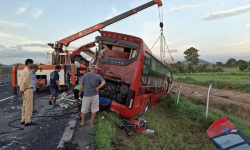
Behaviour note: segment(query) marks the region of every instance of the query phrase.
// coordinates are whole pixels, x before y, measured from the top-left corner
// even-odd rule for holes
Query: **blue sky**
[[[10,1],[6,0],[1,0],[0,11],[0,63],[6,64],[23,63],[26,58],[33,58],[38,63],[45,63],[46,51],[51,51],[52,49],[45,45],[48,43],[52,43],[79,31],[104,21],[109,18],[134,8],[149,1],[150,0],[101,0],[84,1],[78,0],[71,1],[65,0],[56,1],[46,0],[41,1],[37,0],[14,0]],[[175,60],[184,60],[183,52],[187,49],[192,46],[199,50],[202,59],[213,62],[221,61],[225,63],[227,59],[232,58],[250,60],[250,0],[186,0],[162,0],[163,4],[164,28],[164,33],[169,47]],[[158,10],[157,4],[121,21],[104,28],[104,30],[133,35],[140,37],[145,41],[149,48],[152,46],[160,34]],[[100,34],[96,32],[71,43],[69,49],[73,49],[92,41]],[[160,55],[159,42],[153,49],[153,54]],[[170,60],[169,54],[165,59]]]

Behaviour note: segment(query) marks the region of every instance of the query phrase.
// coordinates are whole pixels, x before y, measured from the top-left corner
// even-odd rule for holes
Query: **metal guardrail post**
[[[166,93],[165,95],[164,93],[163,100],[167,95],[175,86],[174,84]]]
[[[207,100],[206,113],[206,119],[208,116],[208,112],[209,104],[210,92],[212,85],[210,85],[208,91]]]
[[[177,101],[177,106],[179,102],[179,98],[180,96],[181,90],[183,83],[181,83],[178,94]]]

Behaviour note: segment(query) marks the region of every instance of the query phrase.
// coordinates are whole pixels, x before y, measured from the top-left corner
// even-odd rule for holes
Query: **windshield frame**
[[[137,60],[140,53],[140,44],[123,40],[112,38],[97,36],[96,39],[97,43],[100,44],[111,44],[115,46],[127,47],[132,48],[137,50],[137,55],[134,57],[128,60],[113,59],[103,58],[95,58],[99,61],[98,62],[105,64],[108,64],[124,66],[129,64]],[[97,54],[101,51],[100,50],[99,48]]]

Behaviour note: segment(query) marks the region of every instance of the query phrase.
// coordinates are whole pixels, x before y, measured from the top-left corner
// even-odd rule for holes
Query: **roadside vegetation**
[[[221,107],[221,109],[225,109],[225,111],[221,111],[217,109],[210,109],[209,116],[206,120],[205,117],[205,106],[199,104],[199,101],[195,100],[191,100],[191,101],[181,97],[178,105],[175,104],[176,96],[172,96],[171,98],[167,98],[162,101],[151,108],[150,111],[145,114],[144,117],[148,122],[148,128],[153,130],[156,132],[153,134],[137,134],[133,133],[130,137],[126,135],[125,131],[118,128],[114,125],[114,122],[118,123],[122,123],[118,116],[111,113],[105,114],[107,118],[101,119],[102,114],[99,114],[95,135],[91,144],[100,150],[119,149],[127,150],[140,149],[144,150],[149,149],[156,150],[160,149],[167,150],[173,150],[177,149],[188,150],[197,150],[201,149],[206,150],[210,150],[217,149],[211,141],[206,137],[205,132],[209,127],[215,120],[225,116],[241,130],[246,136],[250,137],[250,125],[246,122],[238,118],[233,116],[231,112],[231,106]]]
[[[220,89],[222,88],[233,89],[237,89],[247,91],[249,92],[250,90],[250,72],[244,71],[245,72],[240,71],[235,68],[227,68],[223,70],[225,71],[224,72],[202,73],[191,73],[193,74],[188,73],[176,74],[174,76],[174,81],[186,83],[202,85],[206,85],[213,84],[213,86]]]
[[[184,52],[184,57],[186,60],[185,64],[179,61],[175,64],[171,64],[173,71],[174,75],[174,81],[193,84],[204,85],[208,85],[213,84],[214,87],[218,88],[237,89],[246,91],[250,92],[250,61],[248,62],[244,60],[237,60],[233,58],[228,59],[226,63],[218,62],[215,63],[217,64],[212,64],[203,60],[200,64],[199,59],[200,55],[198,55],[198,50],[192,47],[191,47]]]

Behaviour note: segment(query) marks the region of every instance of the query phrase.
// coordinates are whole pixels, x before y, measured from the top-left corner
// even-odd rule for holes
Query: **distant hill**
[[[19,65],[23,65],[25,64],[17,63],[15,64],[10,65],[0,64],[1,69],[2,68],[9,68],[13,66],[14,65],[21,64]]]
[[[8,65],[0,64],[1,69],[2,68],[9,67]]]
[[[213,63],[200,59],[199,60],[199,64],[204,64],[213,65]],[[189,62],[187,61],[182,61],[181,63],[185,64],[189,64]]]

